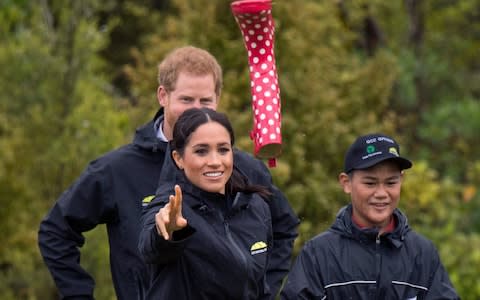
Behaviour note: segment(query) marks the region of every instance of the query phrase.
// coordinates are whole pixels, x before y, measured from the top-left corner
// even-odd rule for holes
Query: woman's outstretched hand
[[[166,240],[171,240],[173,232],[181,229],[187,226],[187,220],[183,218],[182,211],[182,193],[181,189],[179,185],[175,185],[175,195],[169,195],[169,202],[164,207],[163,206],[155,216],[156,227],[158,234],[162,236]]]

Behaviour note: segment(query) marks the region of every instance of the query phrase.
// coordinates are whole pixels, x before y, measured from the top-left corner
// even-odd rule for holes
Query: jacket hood
[[[133,144],[145,150],[156,152],[159,148],[163,148],[166,143],[159,140],[157,136],[157,131],[156,124],[158,124],[162,121],[164,116],[164,111],[161,107],[157,112],[152,120],[146,124],[136,129],[135,135],[133,140]]]
[[[352,216],[352,205],[350,204],[339,210],[335,221],[329,230],[349,238],[366,242],[370,241],[374,241],[378,238],[379,230],[376,228],[361,229],[353,223],[351,216]],[[408,224],[407,216],[401,212],[397,207],[392,214],[396,220],[396,228],[391,232],[383,234],[382,236],[396,247],[401,247],[406,234],[411,230]]]

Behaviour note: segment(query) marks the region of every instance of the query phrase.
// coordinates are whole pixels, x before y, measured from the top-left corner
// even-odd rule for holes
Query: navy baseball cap
[[[344,172],[347,173],[356,169],[366,169],[379,163],[386,160],[395,160],[398,164],[401,170],[407,169],[412,167],[412,161],[400,156],[400,151],[398,143],[391,137],[381,134],[369,134],[358,137],[348,150],[345,156],[344,167]]]

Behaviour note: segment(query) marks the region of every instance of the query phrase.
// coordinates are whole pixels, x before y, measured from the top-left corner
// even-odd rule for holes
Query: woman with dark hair
[[[163,185],[159,187],[156,198],[146,207],[142,218],[143,226],[139,242],[140,253],[149,265],[151,278],[151,287],[145,299],[261,299],[271,297],[266,280],[266,272],[272,240],[271,218],[267,200],[269,193],[267,188],[250,184],[245,176],[235,166],[233,158],[234,133],[231,124],[224,114],[206,108],[198,109],[194,108],[186,111],[177,120],[173,132],[173,138],[170,142],[171,157],[176,168],[164,167],[163,172],[174,178],[176,184]]]

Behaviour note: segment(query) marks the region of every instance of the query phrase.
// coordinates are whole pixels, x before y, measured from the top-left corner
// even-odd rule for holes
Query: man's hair
[[[215,83],[215,92],[218,98],[220,95],[223,84],[222,71],[221,67],[214,56],[207,51],[193,46],[187,46],[173,49],[158,66],[158,83],[163,86],[167,92],[173,91],[179,75],[182,72],[197,76],[212,75]]]

